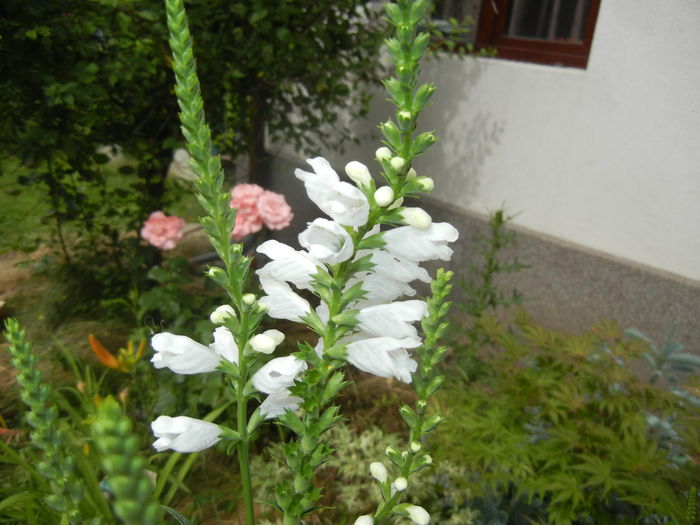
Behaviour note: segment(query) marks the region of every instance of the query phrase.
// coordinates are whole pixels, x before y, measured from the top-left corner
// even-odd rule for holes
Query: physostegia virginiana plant
[[[309,197],[327,217],[315,219],[299,236],[300,250],[270,239],[256,249],[271,260],[256,272],[264,294],[258,298],[255,289],[243,289],[252,263],[239,244],[230,244],[236,211],[230,208],[219,157],[212,154],[210,131],[206,123],[183,0],[166,0],[168,22],[182,127],[197,178],[198,199],[208,214],[200,220],[223,264],[209,268],[208,275],[225,289],[231,301],[213,311],[214,341],[209,347],[182,336],[162,332],[152,338],[154,365],[183,375],[219,371],[235,394],[237,409],[232,425],[218,425],[184,416],[161,416],[152,423],[156,449],[195,452],[226,439],[235,448],[239,459],[246,525],[255,523],[249,464],[249,441],[262,424],[272,419],[292,430],[293,438],[286,446],[286,462],[293,474],[290,482],[277,485],[275,503],[286,525],[299,524],[317,507],[322,488],[313,486],[313,473],[332,453],[324,433],[341,418],[334,400],[347,384],[343,370],[348,364],[381,377],[394,377],[415,387],[418,399],[415,406],[402,405],[399,410],[411,431],[408,450],[387,449],[388,462],[374,462],[367,468],[381,488],[382,500],[373,514],[357,517],[356,525],[379,524],[394,515],[405,516],[417,524],[429,523],[429,515],[422,507],[403,502],[411,475],[432,463],[423,446],[423,437],[441,421],[439,415],[427,415],[427,398],[439,388],[444,378],[435,370],[445,351],[437,342],[446,328],[450,272],[439,271],[434,281],[419,263],[434,259],[448,260],[453,252],[446,244],[456,240],[459,233],[448,223],[434,223],[422,208],[403,206],[403,199],[432,191],[433,179],[416,175],[412,161],[437,140],[432,132],[416,133],[416,119],[435,91],[433,84],[418,85],[419,62],[429,44],[429,35],[416,30],[429,5],[426,0],[400,0],[386,5],[386,13],[396,35],[386,42],[396,73],[384,83],[396,109],[396,118],[380,125],[386,144],[375,152],[380,171],[377,184],[364,164],[351,161],[344,169],[351,182],[343,181],[323,157],[309,158],[310,171],[298,169],[294,174],[305,186]],[[290,356],[269,358],[285,336],[277,330],[259,331],[264,316],[302,323],[319,336]],[[416,294],[410,283],[417,280],[430,283],[432,294],[426,301],[400,298]],[[296,292],[306,289],[315,300],[309,301]],[[249,416],[249,405],[257,406]]]

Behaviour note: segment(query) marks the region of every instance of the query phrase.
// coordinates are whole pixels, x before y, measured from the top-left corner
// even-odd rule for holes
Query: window
[[[554,65],[562,65],[586,68],[595,25],[601,0],[436,0],[434,16],[439,19],[455,18],[461,20],[470,16],[478,20],[476,35],[476,48],[494,48],[498,57]]]

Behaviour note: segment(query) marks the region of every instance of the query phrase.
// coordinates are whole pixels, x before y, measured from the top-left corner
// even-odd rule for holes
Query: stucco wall
[[[644,1],[634,0],[605,0],[601,6],[587,70],[546,66],[495,59],[447,59],[429,62],[424,68],[425,78],[433,78],[439,86],[433,105],[424,112],[420,128],[435,129],[442,140],[415,166],[426,175],[429,170],[436,180],[435,198],[481,214],[505,204],[510,212],[518,212],[516,224],[536,231],[689,278],[700,281],[700,61],[699,2],[695,0]],[[351,158],[369,161],[377,144],[376,139],[341,157],[320,151],[340,164]],[[367,122],[372,126],[389,115],[389,105],[379,102]]]

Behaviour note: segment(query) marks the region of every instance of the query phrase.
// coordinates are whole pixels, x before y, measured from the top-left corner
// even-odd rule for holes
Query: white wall
[[[439,85],[433,105],[423,113],[420,129],[435,129],[442,140],[415,164],[420,173],[432,175],[436,181],[434,197],[472,211],[487,212],[505,204],[509,212],[520,212],[514,223],[543,233],[700,281],[700,0],[608,0],[602,1],[587,70],[545,66],[495,59],[446,59],[425,65],[424,74]],[[372,142],[351,155],[368,160],[378,143]],[[374,123],[388,116],[388,106],[382,103],[368,121]],[[350,156],[335,157],[339,164]]]

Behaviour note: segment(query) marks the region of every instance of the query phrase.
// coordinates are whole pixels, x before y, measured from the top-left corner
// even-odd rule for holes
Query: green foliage
[[[98,405],[96,417],[92,424],[96,448],[100,454],[100,461],[107,475],[106,482],[115,499],[113,506],[116,515],[126,523],[145,525],[161,523],[162,512],[158,503],[153,496],[154,482],[145,471],[145,462],[139,455],[138,438],[130,432],[131,425],[129,419],[125,417],[118,403],[112,398],[107,398]]]
[[[483,316],[477,325],[488,345],[486,362],[491,369],[490,378],[447,391],[448,424],[440,446],[454,461],[463,461],[475,475],[471,484],[475,493],[506,489],[511,485],[531,502],[538,497],[544,501],[549,523],[569,523],[586,516],[597,523],[607,522],[615,513],[623,517],[661,515],[681,520],[685,512],[685,493],[700,473],[698,466],[688,459],[697,455],[697,439],[687,437],[697,433],[698,409],[667,390],[641,381],[629,367],[649,350],[641,340],[627,338],[614,323],[602,323],[583,335],[573,335],[545,330],[522,313],[517,319],[517,333],[505,328],[493,317]],[[661,438],[650,424],[655,420],[673,422],[674,433]]]

